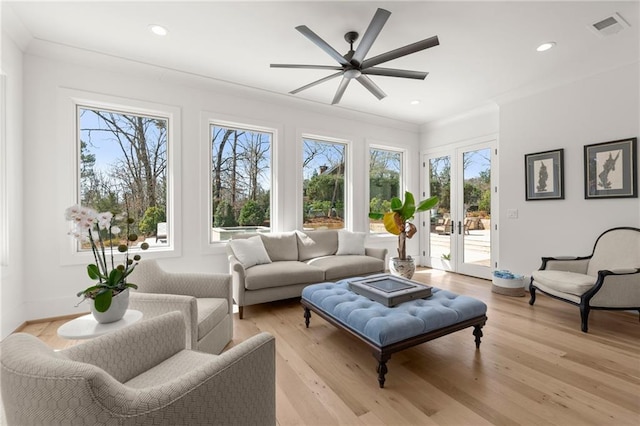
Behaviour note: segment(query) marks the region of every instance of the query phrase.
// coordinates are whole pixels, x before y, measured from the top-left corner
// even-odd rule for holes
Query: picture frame
[[[564,199],[564,149],[553,150],[535,153],[525,155],[525,179],[526,201],[541,200],[560,200]]]
[[[593,144],[584,146],[584,173],[585,199],[612,198],[638,198],[637,145],[637,137]]]

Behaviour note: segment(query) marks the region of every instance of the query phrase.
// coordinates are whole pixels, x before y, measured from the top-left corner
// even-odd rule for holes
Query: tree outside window
[[[345,207],[345,175],[346,145],[342,143],[303,138],[303,229],[339,229],[344,228]]]
[[[168,245],[168,235],[161,239],[155,239],[159,223],[166,223],[168,218],[167,205],[167,152],[169,119],[162,117],[158,117],[126,112],[78,106],[79,168],[79,183],[80,203],[101,212],[106,211],[112,212],[116,218],[116,225],[122,229],[126,229],[125,221],[128,216],[134,220],[132,232],[140,236],[140,242],[148,239],[152,245]]]
[[[385,212],[390,210],[390,200],[394,197],[400,197],[402,169],[402,153],[397,151],[388,150],[377,148],[370,148],[369,171],[369,211],[378,212]],[[384,225],[381,220],[377,220],[369,219],[369,224],[370,232],[377,233],[386,233]]]
[[[210,128],[212,160],[211,172],[212,228],[211,241],[222,241],[230,239],[233,234],[241,232],[270,232],[271,180],[271,149],[273,133],[237,127],[230,127],[212,124]]]

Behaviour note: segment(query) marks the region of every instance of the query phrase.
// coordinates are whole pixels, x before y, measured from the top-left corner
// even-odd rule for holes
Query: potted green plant
[[[130,257],[130,244],[138,240],[138,235],[129,232],[129,227],[134,221],[128,217],[126,221],[126,244],[114,239],[121,231],[119,227],[114,224],[114,215],[110,212],[99,213],[91,208],[75,205],[66,209],[65,218],[73,223],[73,229],[68,233],[82,243],[89,243],[95,262],[88,265],[87,270],[88,276],[97,282],[76,294],[83,297],[81,302],[87,299],[92,299],[91,311],[97,321],[101,323],[106,323],[116,321],[122,318],[128,306],[129,288],[138,289],[135,284],[127,282],[127,278],[132,272],[141,258],[138,253]],[[123,255],[123,262],[116,264],[114,256],[114,245],[118,252]],[[148,243],[144,242],[139,246],[143,250],[149,249]],[[109,256],[107,256],[107,245]]]
[[[373,212],[368,213],[370,218],[376,220],[382,219],[386,230],[392,234],[398,235],[398,257],[391,257],[389,265],[390,272],[410,279],[415,271],[415,263],[411,256],[407,256],[406,251],[406,239],[412,238],[417,232],[417,228],[411,221],[416,213],[430,210],[437,205],[439,201],[436,196],[431,197],[422,201],[416,206],[415,199],[411,192],[405,191],[404,203],[399,197],[392,197],[390,204],[390,211],[385,213]]]

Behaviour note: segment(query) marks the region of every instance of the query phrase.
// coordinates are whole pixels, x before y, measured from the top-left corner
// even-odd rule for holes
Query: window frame
[[[180,168],[181,162],[181,117],[180,108],[170,105],[100,94],[84,91],[64,88],[60,90],[58,114],[59,131],[58,138],[61,146],[66,148],[58,151],[58,164],[65,165],[58,168],[58,180],[67,189],[63,196],[58,197],[57,210],[60,217],[60,261],[62,265],[72,265],[81,264],[94,260],[91,251],[78,251],[76,240],[67,235],[70,228],[69,223],[64,220],[63,213],[66,208],[80,202],[80,160],[79,113],[80,108],[112,111],[118,113],[156,117],[167,120],[167,225],[170,230],[166,246],[153,246],[144,252],[144,258],[176,257],[181,255],[182,247],[182,239],[181,230],[178,224],[182,223],[180,206],[182,205],[181,194]]]
[[[399,198],[403,200],[404,193],[407,187],[407,149],[380,142],[371,142],[367,144],[367,156],[365,173],[366,191],[366,196],[364,201],[366,204],[365,210],[367,213],[366,229],[369,237],[380,238],[396,238],[387,232],[373,232],[370,228],[370,220],[368,216],[370,209],[370,177],[369,173],[370,167],[370,154],[372,149],[399,153],[401,157],[400,171],[399,176],[400,180],[399,185]]]
[[[202,146],[201,157],[203,161],[201,169],[203,170],[201,183],[203,188],[201,193],[202,204],[201,209],[203,213],[201,217],[203,241],[203,252],[218,254],[225,252],[229,240],[211,241],[211,230],[213,226],[212,195],[211,181],[212,171],[212,156],[211,135],[210,130],[212,125],[223,127],[266,133],[271,133],[272,137],[270,151],[270,177],[271,181],[270,198],[270,233],[279,232],[282,221],[280,215],[282,203],[279,189],[281,184],[277,179],[276,172],[279,162],[279,135],[283,133],[282,125],[252,119],[209,112],[201,112],[202,140]]]
[[[299,165],[298,170],[299,181],[297,211],[298,218],[297,223],[298,229],[304,230],[304,214],[303,210],[304,200],[303,190],[304,186],[304,172],[302,166],[304,162],[304,140],[309,139],[318,142],[334,143],[343,145],[345,146],[344,161],[345,166],[344,175],[344,205],[345,209],[344,216],[344,230],[353,230],[353,210],[354,206],[353,195],[353,184],[352,141],[346,138],[332,137],[309,132],[300,132],[298,139],[298,148],[300,152],[298,156]]]

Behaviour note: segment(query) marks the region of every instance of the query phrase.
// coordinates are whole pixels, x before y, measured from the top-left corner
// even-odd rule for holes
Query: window
[[[80,204],[93,208],[99,212],[108,211],[114,213],[118,227],[127,230],[125,222],[127,217],[134,219],[132,232],[139,236],[139,243],[146,241],[151,246],[169,247],[170,236],[168,201],[168,153],[169,117],[141,114],[136,112],[112,110],[77,104],[79,176],[79,194]]]
[[[216,124],[209,124],[211,147],[211,242],[229,240],[234,233],[249,232],[271,232],[271,153],[274,131],[262,129],[250,129],[243,126],[231,126]]]
[[[390,208],[390,200],[394,197],[401,197],[403,157],[402,152],[379,148],[372,147],[369,151],[369,211],[374,212],[387,212]],[[384,225],[381,220],[374,220],[370,219],[369,226],[370,232],[377,233],[382,233],[386,232]]]
[[[344,228],[345,208],[345,186],[346,144],[344,143],[303,137],[303,229],[337,229]]]

